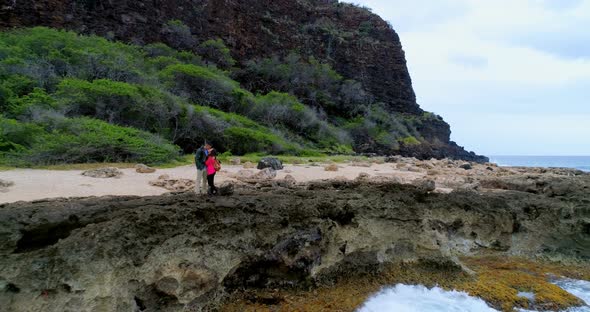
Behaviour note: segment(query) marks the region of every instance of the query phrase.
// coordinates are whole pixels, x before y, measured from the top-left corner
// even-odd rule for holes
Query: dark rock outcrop
[[[151,197],[115,197],[64,199],[0,205],[0,300],[3,311],[39,311],[92,310],[129,311],[133,310],[166,311],[196,310],[213,307],[232,290],[260,288],[307,287],[359,272],[374,272],[387,264],[419,259],[450,259],[459,255],[491,254],[529,256],[543,255],[588,261],[590,257],[590,204],[587,193],[590,176],[585,174],[570,181],[576,185],[561,193],[506,191],[475,194],[471,191],[446,194],[431,193],[426,189],[386,182],[373,182],[369,179],[341,180],[260,191],[249,188],[235,188],[235,195],[203,199],[190,193]]]
[[[282,170],[283,166],[282,162],[278,159],[273,157],[265,157],[258,162],[257,169],[261,170],[266,168],[270,168],[273,170]]]
[[[330,63],[336,71],[345,77],[359,81],[377,102],[384,103],[390,112],[421,116],[424,112],[417,104],[400,39],[390,25],[378,16],[363,8],[333,0],[274,0],[238,1],[227,0],[115,1],[93,0],[78,1],[72,0],[51,0],[47,1],[6,1],[0,8],[0,29],[38,25],[75,30],[81,33],[93,34],[140,44],[156,42],[165,42],[173,45],[164,26],[170,20],[179,20],[189,27],[197,41],[183,44],[187,47],[196,49],[196,44],[212,38],[221,38],[226,42],[235,58],[241,63],[258,58],[273,56],[283,56],[293,51]],[[477,161],[485,159],[466,151],[449,140],[450,126],[441,119],[433,118],[417,128],[422,137],[429,143],[418,147],[402,146],[399,153],[405,156],[415,156],[419,158],[446,157]],[[387,154],[392,152],[380,149],[374,141],[355,147],[356,151]]]

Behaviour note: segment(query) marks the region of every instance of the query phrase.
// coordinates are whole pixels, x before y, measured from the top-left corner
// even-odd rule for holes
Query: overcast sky
[[[346,1],[366,6],[392,24],[401,39],[418,102],[423,109],[440,114],[451,126],[453,140],[469,149],[485,155],[590,155],[590,0],[354,0]]]

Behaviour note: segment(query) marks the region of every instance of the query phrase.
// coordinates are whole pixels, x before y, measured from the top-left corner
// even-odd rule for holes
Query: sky
[[[373,12],[390,22],[400,37],[406,56],[418,102],[423,109],[440,115],[451,125],[452,139],[465,148],[486,155],[590,155],[590,0],[354,0],[347,1],[371,8]]]

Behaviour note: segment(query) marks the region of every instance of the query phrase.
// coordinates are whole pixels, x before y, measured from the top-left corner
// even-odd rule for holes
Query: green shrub
[[[302,154],[311,153],[350,153],[351,147],[360,152],[374,148],[393,149],[408,137],[425,140],[418,130],[426,122],[440,121],[437,115],[410,116],[392,114],[382,104],[373,104],[374,100],[359,82],[344,79],[326,63],[292,53],[284,57],[272,57],[251,62],[242,70],[236,69],[230,51],[221,40],[206,40],[197,47],[189,27],[178,21],[171,21],[163,26],[162,34],[173,47],[184,49],[180,51],[162,43],[150,44],[142,47],[108,40],[95,36],[84,36],[68,31],[38,27],[0,32],[0,115],[19,121],[3,121],[12,132],[3,136],[0,144],[4,153],[24,155],[23,150],[33,153],[23,159],[31,162],[58,161],[57,150],[76,161],[84,161],[83,153],[88,153],[87,161],[102,159],[136,159],[144,156],[129,156],[134,143],[122,138],[125,147],[116,152],[109,149],[86,131],[76,130],[74,123],[88,126],[88,118],[101,120],[114,127],[134,127],[139,134],[128,134],[133,137],[152,133],[182,147],[185,152],[191,152],[206,139],[215,141],[220,150],[240,154],[251,152]],[[316,23],[323,33],[338,30],[324,20]],[[93,146],[104,148],[107,156],[99,158]],[[56,127],[58,116],[64,117],[65,128]],[[87,149],[71,145],[68,141],[91,146]],[[233,75],[243,82],[244,89],[226,70],[230,68]],[[57,145],[40,143],[41,138],[55,141]],[[343,33],[329,33],[333,42]],[[361,31],[371,31],[369,25],[362,24]],[[41,131],[34,136],[26,134],[34,130]],[[190,50],[199,50],[201,57]]]
[[[179,20],[170,20],[161,28],[161,33],[167,43],[171,46],[177,49],[182,50],[190,50],[196,45],[196,40],[193,36],[191,31],[189,27]]]
[[[412,136],[408,136],[408,137],[403,138],[399,141],[402,143],[406,145],[417,145],[421,143],[419,140]]]
[[[75,79],[64,79],[58,87],[56,96],[61,104],[65,109],[66,115],[71,117],[80,116],[92,117],[123,126],[130,126],[152,132],[159,133],[166,136],[173,125],[170,123],[176,123],[182,104],[179,99],[151,87],[101,79],[91,82]]]
[[[265,94],[274,91],[284,92],[294,95],[307,105],[314,107],[320,107],[331,115],[352,117],[362,113],[367,105],[372,101],[372,97],[364,91],[360,83],[350,80],[345,80],[327,64],[319,61],[312,57],[305,59],[295,53],[291,53],[286,58],[272,57],[248,62],[245,69],[238,73],[237,77],[249,90]]]
[[[231,56],[230,50],[220,38],[215,40],[207,40],[200,44],[197,49],[197,53],[203,57],[205,61],[214,64],[222,69],[229,69],[236,64],[235,60]]]
[[[75,32],[57,30],[41,27],[36,27],[29,29],[21,29],[0,33],[0,48],[15,61],[20,62],[18,66],[11,66],[3,60],[3,66],[7,73],[23,75],[35,80],[37,86],[45,88],[51,91],[61,78],[68,76],[89,80],[104,78],[121,81],[141,81],[141,72],[144,55],[143,51],[139,48],[118,42],[111,42],[103,38],[92,36],[78,36]]]
[[[250,113],[251,117],[270,127],[285,127],[290,129],[301,135],[310,134],[315,134],[318,130],[320,121],[314,112],[308,107],[300,103],[295,96],[284,93],[275,92],[273,91],[265,95],[256,97],[256,104]]]
[[[39,138],[44,132],[43,128],[38,125],[18,122],[17,120],[9,119],[0,116],[0,154],[10,152],[15,152],[19,153],[33,146],[39,139]]]
[[[8,75],[4,75],[0,74],[0,113],[8,111],[10,99],[25,95],[32,91],[34,89],[35,85],[34,81],[30,78],[25,76],[16,74]]]
[[[243,112],[248,110],[253,97],[250,93],[240,88],[239,84],[228,77],[209,68],[195,65],[183,64],[179,64],[169,66],[161,72],[160,76],[166,83],[169,88],[177,95],[188,98],[192,102],[217,108],[230,112]]]
[[[37,115],[49,111],[57,110],[58,106],[57,101],[46,93],[44,89],[36,88],[32,92],[24,96],[18,98],[14,98],[9,101],[9,107],[7,116],[22,120],[30,121],[38,117]]]
[[[7,151],[4,155],[9,163],[20,165],[40,165],[64,163],[111,162],[138,162],[154,164],[170,161],[178,157],[179,153],[179,148],[154,135],[131,128],[115,126],[98,120],[86,118],[64,118],[45,121],[45,130],[35,125],[13,121],[8,122],[17,128],[20,135],[18,139],[21,143],[28,145],[28,149],[14,149]],[[15,131],[11,131],[10,135],[13,143],[17,143],[12,137]],[[6,142],[6,134],[1,138]]]
[[[225,130],[224,137],[227,145],[232,147],[231,151],[234,154],[241,155],[254,152],[260,152],[273,154],[277,154],[289,152],[292,153],[296,151],[295,147],[289,144],[287,144],[277,136],[273,134],[242,127],[230,127]]]

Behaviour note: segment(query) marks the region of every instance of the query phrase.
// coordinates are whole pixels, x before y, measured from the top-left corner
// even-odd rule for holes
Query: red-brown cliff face
[[[2,0],[0,7],[0,28],[35,26],[45,26],[70,29],[85,34],[94,34],[136,43],[167,42],[163,27],[169,20],[179,20],[190,28],[191,32],[200,42],[212,38],[222,38],[231,50],[233,57],[242,63],[252,59],[277,55],[285,55],[292,51],[330,63],[336,71],[345,77],[362,82],[364,88],[372,94],[376,101],[384,103],[391,112],[421,116],[423,112],[417,104],[400,39],[388,23],[368,10],[333,0],[150,0],[143,1],[114,0]],[[400,153],[407,156],[428,157],[450,157],[477,160],[474,154],[468,153],[450,141],[450,128],[443,120],[437,120],[423,125],[420,131],[431,144],[401,148]]]

